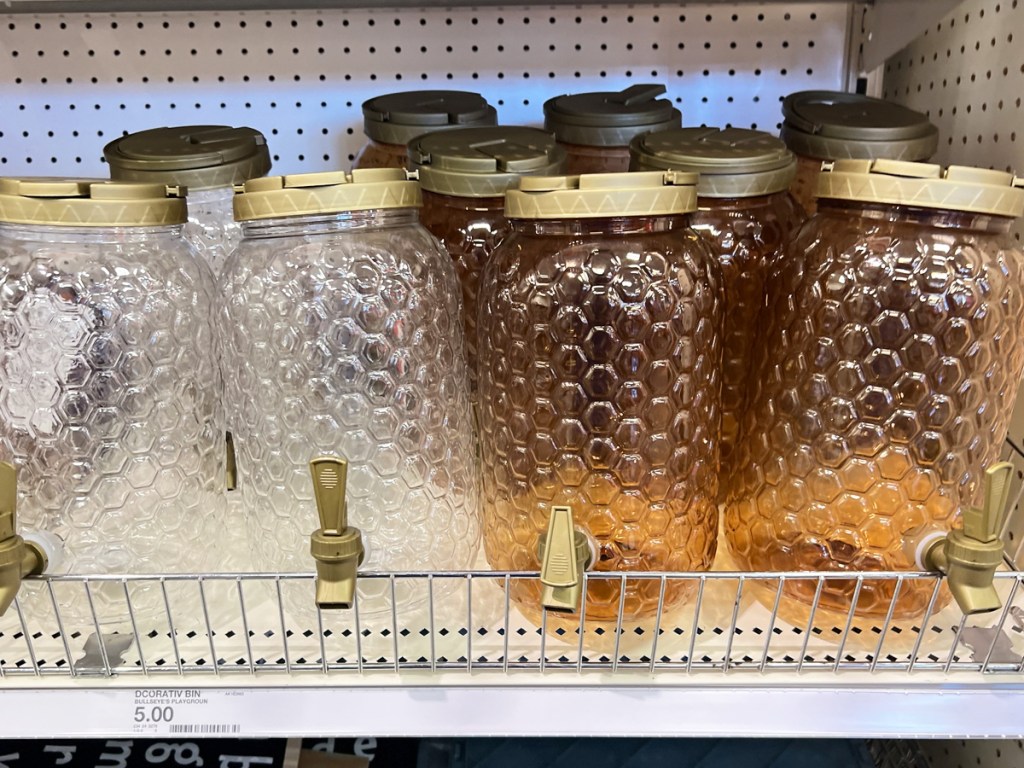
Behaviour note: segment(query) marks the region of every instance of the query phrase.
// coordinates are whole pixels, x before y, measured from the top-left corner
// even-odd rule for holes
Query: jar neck
[[[994,233],[1008,233],[1012,224],[1012,218],[959,211],[955,211],[907,206],[818,198],[818,211],[824,215],[835,214],[852,215],[880,221],[917,224],[940,228],[980,231]]]
[[[243,236],[250,239],[257,238],[325,234],[338,232],[366,231],[413,225],[417,223],[417,208],[399,208],[397,209],[378,209],[329,213],[273,218],[242,222]]]
[[[127,227],[100,227],[68,226],[48,224],[29,224],[0,222],[0,235],[27,241],[40,242],[109,243],[117,243],[151,241],[155,239],[179,239],[182,235],[182,224],[151,226]]]
[[[229,200],[233,199],[234,194],[234,190],[233,186],[218,186],[199,189],[194,189],[190,188],[187,195],[187,202],[201,202],[220,201],[225,199]]]
[[[465,197],[433,192],[423,189],[422,193],[424,206],[439,207],[469,211],[494,212],[503,212],[505,203],[504,195],[485,197]]]
[[[782,196],[787,195],[788,191],[784,191],[773,193],[742,197],[709,197],[699,196],[697,202],[698,210],[743,210],[768,206],[773,204]]]
[[[688,226],[688,215],[659,215],[657,216],[641,216],[576,219],[549,219],[515,220],[511,223],[516,233],[546,236],[619,235],[629,235],[668,232]]]

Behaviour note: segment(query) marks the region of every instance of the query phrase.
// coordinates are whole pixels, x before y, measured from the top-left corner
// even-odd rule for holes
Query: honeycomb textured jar
[[[1007,237],[1010,218],[888,205],[822,199],[817,214],[802,229],[768,281],[769,304],[740,455],[740,468],[725,515],[726,538],[741,568],[756,570],[878,571],[915,569],[910,545],[926,531],[953,527],[963,506],[978,502],[983,469],[998,458],[1024,365],[1022,256]],[[885,617],[894,598],[895,580],[864,581],[855,610],[861,616]],[[898,592],[893,615],[904,619],[922,614],[934,588],[930,582],[907,581]],[[819,599],[823,609],[850,610],[855,581],[827,581]],[[800,603],[811,604],[816,582],[804,581],[787,592]]]
[[[104,153],[112,178],[119,181],[154,183],[188,188],[188,222],[184,229],[184,236],[208,262],[216,275],[220,275],[225,261],[241,239],[241,227],[234,219],[232,207],[234,185],[266,175],[271,167],[271,158],[264,135],[252,128],[211,125],[193,125],[150,129],[120,136],[105,146]]]
[[[821,172],[822,160],[816,158],[797,155],[797,165],[796,174],[790,186],[790,191],[793,197],[807,215],[812,215],[816,212],[817,206],[816,190],[818,178]]]
[[[515,220],[513,234],[499,246],[485,272],[480,299],[480,399],[486,555],[491,566],[500,570],[537,570],[537,542],[547,527],[552,505],[572,505],[576,527],[590,535],[597,551],[596,570],[698,570],[710,567],[716,547],[721,313],[717,268],[683,215],[614,218]],[[587,593],[587,620],[615,619],[619,609],[618,582],[593,580]],[[625,618],[653,615],[658,603],[658,581],[630,580],[624,604]],[[512,585],[512,596],[528,613],[539,608],[539,585],[521,580]],[[686,595],[670,583],[665,595],[665,606],[677,605]]]
[[[759,320],[765,297],[765,282],[768,271],[780,256],[784,244],[805,218],[788,191],[774,194],[743,198],[698,198],[698,210],[691,214],[691,225],[705,240],[721,267],[725,309],[722,337],[722,403],[720,500],[724,500],[741,436],[740,427],[746,408],[748,387],[754,350],[761,335]]]
[[[422,224],[438,238],[452,258],[462,287],[465,344],[472,388],[476,391],[478,346],[477,324],[479,283],[481,274],[495,248],[512,230],[504,214],[504,197],[470,198],[436,194],[423,190],[423,206],[420,216]]]
[[[385,168],[405,169],[408,163],[407,144],[389,144],[369,139],[357,154],[353,163],[352,169]]]
[[[697,206],[690,219],[693,227],[704,239],[722,270],[724,303],[721,468],[718,500],[724,500],[738,443],[742,438],[740,427],[746,406],[752,354],[759,335],[759,317],[765,298],[764,285],[767,272],[779,256],[786,241],[803,220],[803,214],[787,191],[796,171],[796,158],[778,138],[757,130],[706,126],[652,132],[635,136],[630,145],[632,170],[670,170],[700,174],[697,183]]]
[[[421,223],[439,239],[454,261],[462,287],[465,334],[473,396],[476,392],[477,339],[477,302],[480,274],[495,248],[512,230],[505,216],[505,192],[524,176],[546,176],[563,173],[565,154],[556,144],[553,135],[537,129],[512,126],[492,126],[476,128],[449,130],[423,135],[409,144],[409,151],[423,190]]]
[[[189,219],[183,228],[183,236],[209,264],[215,276],[219,276],[222,272],[227,258],[239,244],[242,236],[241,225],[234,220],[232,210],[233,190],[230,186],[210,189],[191,191],[188,194]]]
[[[318,522],[308,461],[319,454],[339,455],[349,461],[347,492],[349,523],[362,530],[366,570],[427,570],[468,568],[479,548],[476,466],[460,314],[460,294],[454,267],[432,236],[418,224],[414,207],[246,221],[244,238],[225,280],[230,338],[227,360],[240,488],[254,522],[256,558],[265,570],[310,570],[309,535]]]
[[[200,572],[216,569],[223,534],[224,436],[221,371],[213,321],[215,289],[211,272],[182,240],[180,227],[88,227],[2,224],[0,230],[0,458],[19,467],[19,527],[58,534],[64,541],[64,569],[76,573],[143,572]],[[121,616],[126,611],[122,586],[93,585],[92,595],[101,621]],[[61,592],[62,612],[77,619],[90,615],[84,592]],[[152,587],[132,596],[137,619],[162,609]]]

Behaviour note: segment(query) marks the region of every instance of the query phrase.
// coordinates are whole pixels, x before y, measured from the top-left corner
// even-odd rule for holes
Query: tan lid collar
[[[658,84],[637,84],[618,92],[592,92],[557,96],[544,103],[545,129],[552,131],[560,142],[588,146],[627,146],[633,137],[639,133],[677,128],[681,125],[681,115],[670,100],[656,98],[666,92],[665,86]]]
[[[422,90],[381,95],[365,101],[362,106],[364,118],[364,132],[369,138],[382,143],[404,145],[423,133],[463,127],[497,125],[497,111],[478,93],[448,90]]]
[[[400,169],[357,169],[348,174],[341,171],[266,177],[248,181],[236,188],[234,203],[235,219],[241,221],[309,215],[341,213],[352,211],[419,207],[421,203],[420,189],[415,177]]]
[[[409,143],[410,165],[419,172],[419,180],[424,189],[436,193],[462,197],[500,197],[524,175],[554,175],[563,171],[565,152],[550,133],[534,128],[510,126],[494,126],[461,129],[425,134]]]
[[[104,156],[110,167],[111,177],[116,180],[153,182],[186,185],[193,190],[229,186],[269,173],[271,160],[264,136],[253,128],[203,125],[160,128],[128,134],[109,143],[104,149]]]
[[[982,214],[1017,218],[1024,213],[1024,180],[1009,173],[987,169],[959,166],[942,167],[938,165],[887,160],[841,160],[825,165],[818,181],[818,197]]]
[[[671,215],[683,214],[696,210],[697,196],[696,191],[697,175],[675,171],[598,174],[548,177],[532,176],[521,178],[518,188],[510,188],[506,194],[506,214],[508,218],[531,219],[572,219]]]
[[[694,127],[647,133],[634,138],[630,146],[632,170],[676,170],[700,174],[697,191],[699,197],[729,198],[748,197],[771,194],[787,189],[796,173],[796,158],[778,138],[761,131],[735,128]]]
[[[128,227],[173,225],[187,222],[186,190],[181,187],[169,187],[163,184],[114,182],[82,179],[32,178],[0,178],[0,221],[10,223],[86,227]]]

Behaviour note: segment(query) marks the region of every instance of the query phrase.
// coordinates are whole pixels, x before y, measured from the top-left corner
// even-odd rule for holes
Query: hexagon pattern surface
[[[162,234],[78,230],[6,227],[0,241],[0,458],[19,466],[19,528],[52,532],[64,540],[64,570],[80,573],[179,571],[197,572],[210,569],[215,547],[196,544],[217,541],[223,524],[224,432],[221,377],[213,321],[215,287],[210,273],[170,228]],[[111,616],[127,611],[120,585],[92,589],[103,614]],[[85,593],[75,595],[64,608],[77,617],[89,610]],[[157,609],[156,601],[135,595],[136,611]]]
[[[718,272],[693,230],[647,231],[641,229],[620,234],[550,235],[516,233],[496,249],[480,287],[480,406],[486,553],[491,566],[500,570],[537,569],[537,542],[546,529],[552,505],[572,505],[576,526],[588,532],[596,545],[598,570],[699,570],[709,568],[715,552],[720,409],[720,308]],[[588,619],[615,618],[619,609],[618,582],[591,581],[586,610]],[[647,584],[635,581],[626,589],[625,616],[651,615],[659,601],[657,580]],[[539,604],[536,583],[513,585],[513,597],[529,608]],[[685,596],[678,588],[665,596],[666,605],[678,604]]]
[[[460,314],[460,292],[451,259],[439,250],[435,240],[408,215],[397,226],[338,229],[329,224],[305,231],[303,223],[244,241],[225,276],[228,312],[228,376],[241,492],[252,519],[254,557],[263,570],[310,571],[309,533],[319,526],[308,462],[319,454],[339,455],[349,461],[347,492],[349,523],[361,529],[366,552],[364,570],[456,570],[470,566],[478,548],[477,475]]]
[[[735,199],[701,198],[697,211],[691,215],[692,226],[705,240],[721,267],[725,308],[723,324],[721,473],[719,491],[719,499],[723,501],[729,485],[725,481],[736,458],[742,418],[746,408],[752,359],[760,332],[759,317],[765,296],[764,289],[767,273],[781,254],[783,245],[805,219],[791,194],[783,192],[777,194]]]
[[[768,283],[769,305],[740,458],[725,519],[727,539],[740,566],[755,570],[904,570],[913,568],[913,545],[927,533],[957,525],[961,505],[980,502],[980,472],[999,457],[1024,364],[1022,256],[1007,237],[985,229],[986,221],[937,212],[911,216],[858,214],[834,209],[820,214],[803,228]],[[896,581],[866,582],[856,602],[859,615],[885,615],[892,599]],[[932,587],[907,582],[897,597],[895,615],[909,617],[924,612]],[[834,580],[821,593],[822,607],[846,611],[851,606],[853,583]],[[814,595],[792,592],[807,603]]]
[[[472,389],[475,395],[477,376],[477,356],[478,336],[477,325],[479,284],[481,275],[495,248],[511,232],[511,226],[504,216],[504,198],[458,198],[425,191],[421,219],[425,227],[438,238],[453,260],[462,287],[464,333]]]

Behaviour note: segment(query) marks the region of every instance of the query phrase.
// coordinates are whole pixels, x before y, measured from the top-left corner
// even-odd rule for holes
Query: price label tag
[[[245,695],[244,691],[235,690],[231,691],[203,689],[147,688],[135,690],[131,701],[130,730],[132,734],[171,736],[231,736],[241,733],[242,727],[232,705]]]

